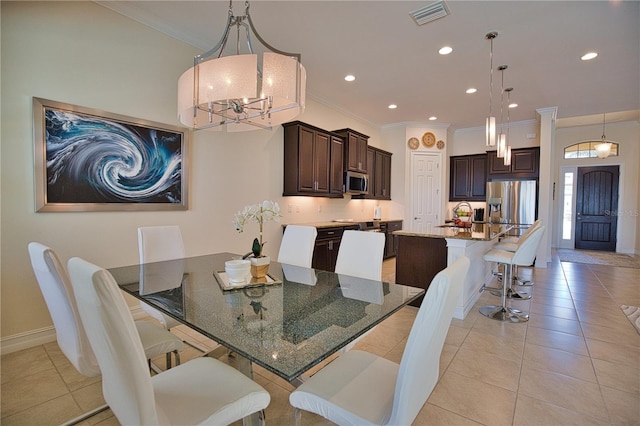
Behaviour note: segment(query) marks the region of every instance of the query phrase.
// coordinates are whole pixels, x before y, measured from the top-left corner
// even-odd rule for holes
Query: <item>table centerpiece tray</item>
[[[227,273],[223,270],[221,271],[214,271],[213,275],[223,291],[237,290],[247,288],[282,284],[282,281],[268,274],[263,277],[258,278],[252,277],[248,279],[243,283],[230,283]]]

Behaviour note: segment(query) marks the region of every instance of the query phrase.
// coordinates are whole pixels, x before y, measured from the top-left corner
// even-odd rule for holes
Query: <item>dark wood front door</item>
[[[619,175],[619,166],[603,166],[601,167],[579,167],[577,179],[576,214],[575,243],[575,249],[615,251],[616,247],[617,219]]]

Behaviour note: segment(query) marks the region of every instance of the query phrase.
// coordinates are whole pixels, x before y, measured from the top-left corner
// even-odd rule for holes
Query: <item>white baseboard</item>
[[[56,335],[54,327],[52,326],[34,330],[2,338],[0,341],[0,354],[3,355],[41,345],[47,343],[52,342],[56,340]]]
[[[10,336],[4,337],[0,340],[0,355],[3,355],[51,342],[56,341],[56,334],[54,326],[50,326],[39,329],[29,331]],[[131,313],[134,319],[139,320],[149,315],[138,306],[130,307]]]

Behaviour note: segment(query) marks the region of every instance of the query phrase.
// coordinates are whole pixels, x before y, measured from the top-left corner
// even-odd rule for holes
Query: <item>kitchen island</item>
[[[496,224],[475,223],[469,228],[461,228],[447,225],[439,227],[434,227],[427,233],[417,233],[406,231],[397,231],[393,233],[397,241],[396,270],[396,283],[402,284],[407,283],[414,284],[421,283],[426,290],[436,274],[462,256],[469,257],[471,264],[461,294],[458,299],[453,317],[459,319],[464,319],[480,295],[478,291],[484,282],[490,282],[492,270],[490,266],[483,259],[483,255],[492,248],[499,238],[510,230],[511,226]],[[422,298],[411,303],[415,306],[420,306]]]

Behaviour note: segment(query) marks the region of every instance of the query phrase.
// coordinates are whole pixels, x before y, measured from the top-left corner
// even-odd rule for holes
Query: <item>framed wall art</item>
[[[36,212],[184,210],[188,208],[187,150],[190,134],[187,129],[128,117],[92,109],[34,97],[33,101],[36,187]]]

